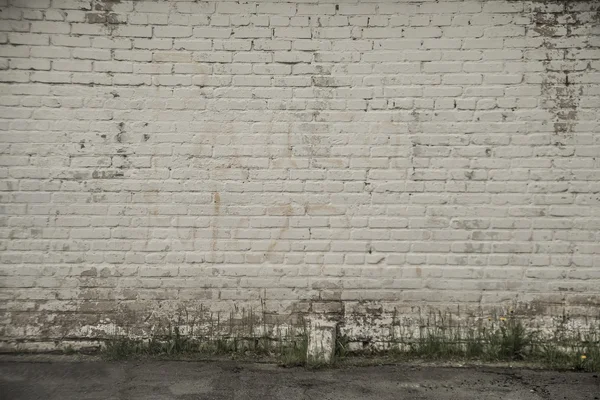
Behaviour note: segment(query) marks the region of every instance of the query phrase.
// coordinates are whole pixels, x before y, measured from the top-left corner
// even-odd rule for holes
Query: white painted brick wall
[[[321,301],[343,301],[347,313],[369,300],[388,310],[414,311],[414,307],[486,310],[516,302],[543,317],[563,309],[575,315],[590,314],[600,302],[600,4],[595,1],[476,1],[340,0],[227,2],[214,1],[0,0],[0,255],[1,337],[38,339],[95,335],[88,329],[110,320],[134,326],[159,311],[199,306],[217,312],[262,305],[281,315],[315,311]]]

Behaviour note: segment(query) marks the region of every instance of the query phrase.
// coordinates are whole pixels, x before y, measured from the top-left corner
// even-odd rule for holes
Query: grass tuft
[[[551,337],[542,334],[539,330],[526,327],[517,316],[511,313],[508,317],[488,318],[488,324],[474,321],[462,326],[448,318],[429,318],[421,322],[418,337],[408,334],[394,338],[390,345],[390,351],[383,353],[397,359],[455,360],[493,362],[502,362],[523,361],[554,369],[594,372],[600,371],[600,325],[596,323],[579,329],[566,326],[566,321],[559,325]],[[407,333],[408,329],[398,329]]]
[[[147,339],[134,339],[127,336],[116,336],[106,340],[102,355],[108,360],[119,360],[148,357],[173,358],[198,358],[214,356],[229,356],[234,358],[263,359],[277,362],[283,366],[290,366],[305,365],[306,361],[307,337],[301,332],[292,336],[281,336],[276,340],[267,336],[254,337],[192,337],[182,335],[176,326],[165,335],[155,335]]]
[[[555,369],[600,372],[600,322],[596,320],[584,326],[575,325],[565,317],[557,323],[555,331],[550,333],[531,327],[522,316],[511,312],[504,316],[459,318],[455,315],[438,313],[429,315],[416,321],[410,318],[400,319],[394,312],[387,342],[377,341],[369,337],[351,338],[341,326],[338,330],[335,348],[335,360],[341,361],[374,353],[392,360],[419,360],[501,362],[524,362]],[[106,339],[103,354],[105,358],[115,360],[144,357],[177,358],[204,358],[214,356],[225,356],[238,359],[263,360],[277,363],[283,366],[297,366],[320,367],[307,364],[308,337],[306,325],[295,328],[283,328],[275,324],[267,324],[264,311],[262,317],[251,310],[244,312],[235,325],[232,315],[224,323],[220,316],[210,316],[210,329],[199,332],[180,330],[180,326],[193,326],[187,318],[163,329],[157,328],[150,337],[138,338],[126,333]]]

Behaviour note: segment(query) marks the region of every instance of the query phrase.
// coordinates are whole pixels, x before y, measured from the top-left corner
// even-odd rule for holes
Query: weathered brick
[[[163,37],[170,37],[174,38],[185,37],[190,37],[192,34],[192,28],[185,26],[156,26],[153,31],[154,37],[160,38]]]
[[[573,313],[598,303],[600,204],[598,109],[600,61],[593,1],[565,2],[488,1],[338,2],[319,0],[282,2],[29,0],[2,3],[0,79],[4,95],[0,100],[0,235],[0,281],[9,319],[12,313],[54,312],[52,320],[101,318],[136,299],[136,312],[121,315],[176,315],[177,307],[192,304],[222,315],[263,304],[277,314],[331,312],[367,312],[363,302],[380,302],[384,320],[396,309],[409,317],[414,303],[428,309],[499,307],[517,299],[525,304],[555,302]],[[58,331],[38,317],[30,326],[33,340],[58,341],[73,325],[66,321]],[[90,300],[85,309],[71,304],[76,299]],[[154,324],[131,317],[133,327]],[[356,326],[344,319],[344,328],[353,333]],[[90,332],[101,326],[91,321]]]

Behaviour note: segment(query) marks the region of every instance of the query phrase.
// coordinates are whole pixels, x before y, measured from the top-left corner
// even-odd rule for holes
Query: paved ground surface
[[[600,399],[600,379],[599,374],[539,371],[503,368],[459,368],[403,365],[389,366],[352,367],[319,370],[308,370],[300,368],[283,368],[272,365],[221,361],[217,362],[137,361],[122,362],[82,361],[77,362],[52,359],[43,361],[16,359],[0,359],[0,400],[67,399],[187,399],[258,399],[262,400],[279,399],[378,399],[433,399],[437,400],[482,399],[490,400],[551,399]]]

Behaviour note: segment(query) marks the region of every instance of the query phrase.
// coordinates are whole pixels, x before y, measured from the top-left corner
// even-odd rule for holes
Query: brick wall
[[[515,304],[538,321],[564,311],[576,315],[594,314],[600,301],[600,7],[597,1],[444,1],[340,0],[227,2],[68,0],[0,0],[0,204],[0,316],[0,336],[4,339],[90,338],[105,335],[107,326],[142,330],[181,311],[229,315],[257,307],[292,324],[295,316],[328,311],[362,317],[459,308],[481,313]],[[368,335],[372,320],[360,328]]]

